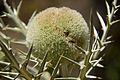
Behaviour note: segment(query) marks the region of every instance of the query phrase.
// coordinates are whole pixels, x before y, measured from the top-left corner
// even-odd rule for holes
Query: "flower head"
[[[65,56],[71,59],[76,60],[80,54],[80,51],[72,44],[75,44],[83,48],[85,48],[86,47],[88,42],[87,41],[89,38],[89,34],[88,36],[89,31],[87,25],[87,24],[80,13],[79,13],[75,10],[70,9],[65,7],[59,8],[51,7],[53,8],[49,8],[45,10],[44,10],[36,15],[28,26],[27,36],[26,38],[27,42],[32,43],[33,43],[33,55],[42,59],[45,55],[46,51],[48,51],[48,55],[47,60],[53,60],[51,61],[56,62],[56,60],[58,60],[59,55],[63,54]]]

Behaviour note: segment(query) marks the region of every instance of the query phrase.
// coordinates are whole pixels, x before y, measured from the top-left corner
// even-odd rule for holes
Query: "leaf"
[[[3,39],[9,40],[10,38],[1,32],[0,33],[0,37],[1,41]],[[1,38],[2,38],[2,39],[1,40]]]
[[[11,8],[10,7],[7,3],[6,0],[3,0],[4,4],[5,7],[10,14],[12,14],[13,13]]]
[[[18,69],[19,68],[19,64],[13,54],[10,48],[8,48],[6,44],[2,41],[0,39],[0,45],[2,49],[2,50],[5,54],[7,58],[8,58],[12,65],[16,67]]]
[[[117,3],[117,0],[113,0],[112,5],[115,7]]]
[[[22,68],[25,69],[26,69],[27,66],[29,62],[31,54],[32,54],[33,44],[32,44],[29,49],[27,53],[28,53],[26,57],[26,59],[24,63],[22,64]]]
[[[0,26],[2,29],[5,25],[5,24],[0,16]]]
[[[88,52],[85,50],[81,47],[75,44],[74,46],[83,53],[86,54]]]
[[[90,16],[89,23],[90,31],[89,36],[90,34],[90,38],[88,44],[89,42],[88,46],[88,50],[90,53],[92,48],[94,36],[93,25],[93,12],[92,8],[90,12]]]
[[[98,63],[97,66],[97,67],[104,68],[104,66]]]
[[[104,44],[103,45],[109,44],[115,41],[107,41],[102,43]]]
[[[105,39],[109,40],[113,37],[111,36],[109,36]]]
[[[115,7],[116,9],[120,8],[120,5],[118,5]]]
[[[3,28],[3,26],[0,22],[0,28]]]
[[[14,6],[13,7],[12,6],[14,15],[16,15],[17,17],[17,12]]]
[[[45,66],[45,64],[47,60],[48,52],[50,50],[47,50],[42,62],[40,66],[38,74],[42,72],[43,72],[43,70]]]
[[[64,56],[61,57],[71,62],[76,65],[81,66],[79,63],[71,59]]]
[[[119,20],[116,20],[111,23],[111,25],[112,25],[116,23],[120,22],[120,18]]]
[[[87,75],[86,77],[92,79],[101,79],[103,78],[91,75]]]
[[[29,25],[30,24],[32,19],[33,19],[36,14],[37,11],[34,11],[32,15],[29,20],[28,24],[26,25]]]
[[[3,77],[10,80],[14,80],[14,78],[13,78],[8,75],[9,76],[4,75],[0,75]]]
[[[10,72],[1,72],[0,70],[0,76],[1,74],[4,75],[18,75],[18,73]]]
[[[114,14],[116,14],[119,9],[117,9],[119,8],[115,9]]]
[[[106,30],[106,26],[104,21],[101,15],[97,12],[97,15],[101,24],[102,28],[105,33]]]
[[[4,12],[4,14],[12,19],[13,19],[13,20],[16,24],[21,30],[21,32],[24,34],[22,35],[26,35],[26,33],[27,29],[26,31],[26,25],[20,20],[18,16],[14,14],[14,13],[8,4],[7,4],[6,0],[4,0],[4,5],[6,9],[8,12],[9,13]]]
[[[110,15],[110,7],[107,1],[105,1],[107,9],[107,14]]]
[[[21,32],[20,28],[14,27],[14,28],[6,26],[6,27],[3,28],[3,30],[8,30],[17,32]]]
[[[2,12],[4,13],[3,18],[5,16],[6,18],[6,16],[10,18],[12,18],[12,15],[6,12]]]
[[[80,78],[68,77],[65,77],[61,78],[56,78],[53,80],[80,80]]]
[[[23,0],[22,0],[18,3],[20,4],[17,6],[17,15],[19,15],[20,10]]]
[[[1,32],[0,33],[0,40],[7,44],[9,47],[10,45],[10,41],[12,39]]]
[[[63,53],[61,56],[60,54],[59,60],[58,60],[56,65],[52,73],[51,78],[51,79],[55,77],[59,67],[61,59],[62,59]]]
[[[12,43],[25,45],[27,44],[27,42],[23,40],[16,40],[18,41],[14,40],[11,40]]]
[[[6,66],[10,65],[10,63],[2,61],[0,61],[0,64],[4,65],[8,65]]]
[[[97,29],[96,31],[95,27],[93,27],[94,31],[94,35],[96,39],[99,37],[98,34]]]

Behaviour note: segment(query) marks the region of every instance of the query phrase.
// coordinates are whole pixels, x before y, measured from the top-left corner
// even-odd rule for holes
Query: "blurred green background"
[[[93,8],[93,12],[94,18],[93,17],[94,24],[100,36],[102,35],[102,31],[100,23],[97,17],[96,12],[97,11],[101,14],[105,21],[106,17],[106,10],[105,1],[103,0],[23,0],[22,6],[20,12],[20,19],[26,23],[26,25],[30,17],[35,10],[39,11],[38,12],[43,10],[49,7],[60,7],[64,6],[69,7],[76,10],[82,14],[88,24],[89,20],[89,17],[90,9]],[[100,76],[103,77],[103,80],[120,80],[120,22],[118,23],[113,25],[110,30],[108,35],[111,36],[112,34],[112,38],[111,39],[113,42],[107,46],[103,53],[106,53],[106,56],[105,56],[103,61],[100,63],[106,66],[102,69],[96,67],[90,74],[95,74]],[[16,35],[10,32],[3,32],[6,33],[8,35],[10,35],[12,37],[16,37],[18,39],[25,38],[19,34],[16,34]],[[20,0],[8,0],[9,5],[12,5],[17,6]],[[1,0],[0,1],[0,13],[2,16],[4,10],[5,11],[6,11],[3,5],[3,1]],[[13,48],[18,48],[24,51],[27,51],[24,49],[28,49],[24,46],[16,45],[14,43]],[[116,14],[114,19],[120,19],[120,9],[119,9],[117,14]],[[6,24],[9,23],[12,25],[15,25],[8,19],[4,19]],[[110,5],[111,7],[112,0],[108,0],[108,2]],[[120,4],[120,0],[118,0],[118,4]],[[89,78],[88,80],[90,80]],[[8,34],[9,33],[11,34]]]

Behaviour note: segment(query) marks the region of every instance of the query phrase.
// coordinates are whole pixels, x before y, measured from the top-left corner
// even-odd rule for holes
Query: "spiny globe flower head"
[[[33,19],[28,26],[28,29],[26,39],[28,43],[33,43],[33,54],[35,57],[39,57],[42,60],[46,53],[46,51],[48,51],[48,55],[47,60],[52,60],[53,63],[57,63],[56,62],[61,54],[62,54],[67,57],[71,59],[76,60],[80,55],[80,51],[72,45],[75,44],[83,48],[85,48],[86,47],[88,42],[87,42],[89,38],[88,34],[89,32],[87,25],[81,14],[76,11],[66,7],[58,8],[52,7],[45,10],[44,10],[36,15]]]

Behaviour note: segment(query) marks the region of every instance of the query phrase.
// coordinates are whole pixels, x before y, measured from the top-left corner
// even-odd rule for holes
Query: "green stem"
[[[89,48],[88,52],[85,57],[85,61],[84,64],[85,68],[84,66],[80,73],[80,80],[86,80],[87,79],[86,76],[86,72],[90,69],[91,65],[89,61],[92,53],[91,51],[92,49],[92,45],[91,45],[93,37],[92,39],[92,27],[93,29],[92,22],[92,14],[91,17],[90,22],[91,20],[90,29],[91,27],[90,31],[91,29],[90,34],[91,32],[90,39]],[[103,44],[106,40],[107,35],[110,28],[111,27],[112,19],[114,15],[115,7],[117,3],[117,0],[114,0],[113,2],[113,6],[111,12],[107,17],[107,23],[106,30],[105,30],[101,39],[102,46],[99,48],[102,48]],[[100,50],[99,52],[98,50],[96,58],[97,57],[98,57],[100,53]]]
[[[89,69],[91,66],[90,62],[89,61],[92,54],[91,49],[92,51],[93,38],[93,19],[92,10],[91,8],[90,16],[90,20],[89,24],[90,28],[90,38],[88,44],[89,42],[88,47],[88,52],[87,50],[86,54],[84,62],[85,60],[84,65],[84,66],[82,70],[80,72],[80,80],[86,80],[87,78],[86,77],[86,73]]]
[[[2,49],[2,50],[10,61],[16,68],[19,68],[19,64],[13,55],[11,50],[8,50],[4,43],[0,40],[0,45]]]
[[[86,73],[91,66],[91,64],[89,62],[90,57],[92,53],[90,51],[87,56],[86,54],[84,65],[83,69],[80,71],[80,80],[86,80]]]
[[[115,0],[113,1],[113,5],[112,9],[111,14],[107,16],[107,23],[106,30],[103,34],[102,39],[101,37],[101,42],[102,44],[105,40],[107,36],[109,30],[111,26],[113,16],[114,16],[115,7],[117,3],[117,0]]]
[[[28,73],[28,71],[22,67],[22,66],[21,64],[21,69],[19,63],[18,62],[14,56],[11,50],[10,51],[0,39],[0,45],[2,49],[2,50],[5,54],[7,58],[8,58],[11,63],[11,64],[14,68],[18,70],[19,73],[20,71],[20,75],[27,79],[28,80],[32,80],[32,75]]]

